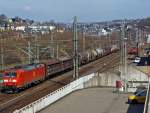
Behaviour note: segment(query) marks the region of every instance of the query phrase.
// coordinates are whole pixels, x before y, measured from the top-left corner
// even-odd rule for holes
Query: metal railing
[[[86,86],[83,84],[87,82],[95,76],[94,72],[93,74],[88,75],[78,79],[63,87],[53,92],[38,100],[18,110],[16,110],[12,113],[34,113],[39,111],[48,106],[54,102],[60,99],[70,93],[79,89],[82,89]]]

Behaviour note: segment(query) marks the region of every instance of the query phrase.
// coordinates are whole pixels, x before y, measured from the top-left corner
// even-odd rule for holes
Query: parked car
[[[141,59],[140,57],[135,57],[134,63],[139,63]]]
[[[147,89],[146,86],[140,85],[141,86],[137,86],[137,90],[133,93],[135,94],[139,93],[139,92]]]
[[[128,98],[128,102],[131,103],[135,104],[136,103],[145,103],[146,96],[147,92],[147,90],[143,90],[141,91],[140,91],[134,94],[129,96]]]

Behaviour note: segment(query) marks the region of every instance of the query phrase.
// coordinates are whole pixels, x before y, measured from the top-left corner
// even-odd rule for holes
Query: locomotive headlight
[[[4,79],[4,82],[8,82],[8,80],[6,79]]]
[[[17,82],[17,80],[15,79],[13,79],[12,82]]]

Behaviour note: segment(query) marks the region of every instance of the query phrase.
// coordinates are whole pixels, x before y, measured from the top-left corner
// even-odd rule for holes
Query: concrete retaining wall
[[[148,75],[147,74],[142,72],[142,71],[137,68],[135,67],[137,66],[132,67],[134,66],[128,66],[128,72],[127,70],[128,74],[127,77],[129,82],[130,81],[148,81]]]
[[[38,100],[18,110],[16,110],[12,113],[35,113],[46,107],[56,101],[67,95],[72,92],[77,90],[82,89],[86,87],[91,87],[91,85],[93,84],[89,83],[85,85],[85,83],[86,83],[92,79],[95,75],[94,73],[89,75],[88,75],[72,82],[69,84],[53,92]]]

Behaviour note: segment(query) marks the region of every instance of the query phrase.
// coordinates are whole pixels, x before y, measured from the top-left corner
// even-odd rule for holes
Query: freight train
[[[73,68],[73,58],[63,58],[59,59],[53,59],[39,63],[30,64],[22,66],[17,66],[3,71],[3,83],[2,87],[3,91],[13,92],[17,92],[32,86],[32,84],[37,84],[44,81],[45,80],[50,78],[56,74],[67,70]],[[79,65],[82,65],[90,62],[95,60],[112,53],[112,52],[116,52],[118,50],[117,46],[111,46],[113,47],[102,48],[98,48],[94,50],[88,50],[85,52],[79,53]]]

